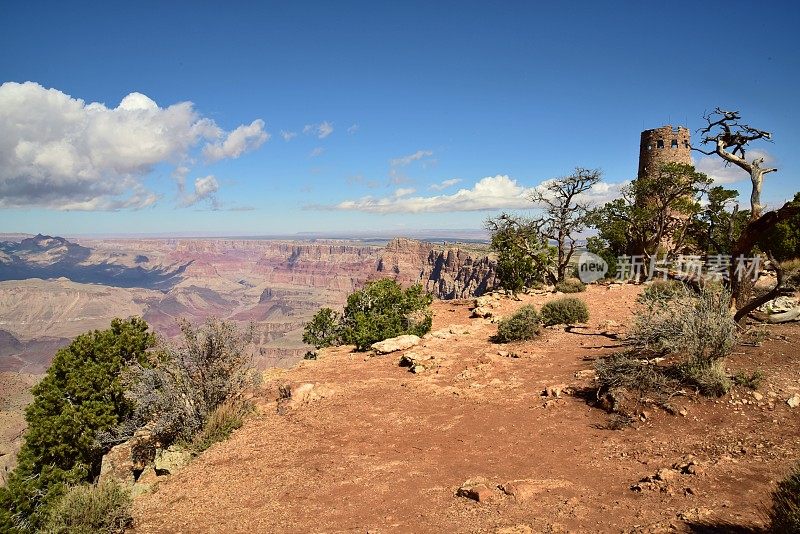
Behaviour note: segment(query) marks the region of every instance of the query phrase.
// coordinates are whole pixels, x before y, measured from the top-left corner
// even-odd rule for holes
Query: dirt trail
[[[719,401],[682,398],[676,404],[687,416],[670,415],[655,409],[632,429],[607,430],[608,416],[578,393],[548,401],[540,396],[544,387],[567,383],[578,391],[589,391],[593,381],[575,373],[593,367],[592,360],[613,350],[616,342],[598,332],[628,324],[638,291],[634,285],[613,291],[594,286],[579,296],[588,302],[592,319],[585,329],[547,329],[538,340],[499,346],[489,341],[497,326],[485,319],[470,319],[467,303],[435,302],[434,331],[455,327],[447,339],[431,338],[411,351],[435,355],[440,367],[417,375],[398,365],[400,353],[372,358],[340,348],[324,351],[322,359],[271,374],[258,398],[260,411],[226,442],[212,447],[181,472],[160,483],[154,493],[135,500],[135,532],[599,532],[643,532],[696,531],[703,525],[760,526],[772,486],[800,453],[800,408],[792,410],[784,401],[800,386],[800,329],[797,325],[773,327],[763,347],[737,347],[728,364],[733,370],[762,368],[766,375],[762,402],[756,402],[749,391],[739,388]],[[279,384],[314,382],[325,396],[280,415],[275,408]],[[454,494],[463,481],[483,477],[492,486],[519,480],[517,499],[497,491],[495,500],[481,504]],[[673,471],[661,490],[655,482],[636,492],[630,486],[692,455],[696,461],[693,475]],[[528,302],[539,306],[553,295],[498,300],[496,313],[503,315]]]

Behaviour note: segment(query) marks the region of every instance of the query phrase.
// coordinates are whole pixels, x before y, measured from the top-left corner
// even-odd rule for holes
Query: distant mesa
[[[149,258],[144,255],[129,256],[125,254],[119,254],[112,258],[107,255],[97,255],[93,249],[71,242],[63,238],[39,234],[32,237],[23,239],[19,242],[7,241],[0,243],[0,281],[21,280],[33,278],[50,279],[65,278],[74,282],[106,285],[112,287],[157,289],[168,290],[182,280],[182,275],[191,262],[168,268],[161,267],[145,268],[140,264],[149,263]]]

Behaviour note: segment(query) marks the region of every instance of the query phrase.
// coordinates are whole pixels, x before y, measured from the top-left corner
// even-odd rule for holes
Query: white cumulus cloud
[[[147,96],[136,92],[129,94],[114,109],[100,103],[87,103],[55,89],[47,89],[34,82],[19,83],[7,82],[0,85],[0,208],[41,207],[60,209],[107,210],[144,208],[154,204],[159,197],[143,185],[144,178],[159,164],[182,166],[191,160],[191,153],[204,144],[213,157],[234,157],[249,149],[265,135],[261,120],[227,134],[210,119],[201,116],[190,102],[182,102],[163,108]],[[179,171],[177,175],[185,177],[188,171]]]
[[[237,158],[247,151],[253,150],[259,147],[270,138],[270,135],[264,131],[265,122],[260,119],[256,119],[249,125],[242,125],[227,134],[224,140],[211,144],[206,145],[203,152],[207,160],[213,162],[229,158],[233,159]]]
[[[306,125],[303,129],[303,133],[307,135],[314,135],[320,139],[323,139],[329,136],[334,130],[333,124],[327,121],[322,122],[317,124],[310,124]]]
[[[522,209],[538,207],[529,200],[535,188],[525,187],[506,175],[497,175],[493,177],[486,177],[480,180],[470,189],[463,188],[450,195],[420,196],[412,196],[403,189],[398,189],[392,197],[375,198],[368,196],[355,200],[347,200],[333,206],[327,206],[328,209],[374,213],[407,213],[477,211],[507,209]],[[601,204],[619,196],[619,189],[623,184],[612,184],[602,183],[597,185],[584,196],[595,204]]]
[[[217,203],[214,195],[218,192],[220,187],[216,177],[212,175],[209,175],[204,177],[195,179],[194,186],[194,190],[190,195],[185,195],[181,200],[181,205],[186,207],[195,205],[207,199],[211,201],[212,207],[216,207]]]
[[[297,133],[292,131],[287,131],[281,130],[280,134],[281,136],[286,142],[290,141],[297,136]]]

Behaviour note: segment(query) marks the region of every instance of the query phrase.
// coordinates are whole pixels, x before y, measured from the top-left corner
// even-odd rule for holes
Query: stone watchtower
[[[663,164],[674,163],[692,165],[691,155],[690,132],[688,128],[682,127],[674,128],[670,125],[654,129],[646,130],[641,133],[639,160],[638,177],[650,176],[658,171]]]
[[[690,134],[689,128],[667,125],[654,129],[646,130],[641,133],[639,159],[639,165],[637,179],[657,176],[662,166],[669,163],[692,165]],[[638,255],[644,253],[645,243],[632,244],[631,254]],[[659,248],[668,250],[672,248],[672,241],[666,235],[661,242]],[[648,199],[636,197],[635,202],[640,205],[648,203]]]

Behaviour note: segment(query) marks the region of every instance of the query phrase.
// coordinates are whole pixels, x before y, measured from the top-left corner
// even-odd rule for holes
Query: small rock
[[[495,301],[500,298],[497,294],[492,294],[475,298],[473,302],[473,308],[486,308],[491,307],[495,305]]]
[[[696,522],[702,519],[711,515],[712,511],[706,508],[695,508],[678,513],[677,516],[680,520],[688,522]]]
[[[668,482],[677,478],[679,474],[677,470],[666,468],[662,468],[656,473],[655,478],[657,480]]]
[[[500,350],[496,353],[500,356],[503,357],[507,357],[509,356],[509,352],[504,350]]]
[[[330,396],[332,392],[327,386],[311,383],[303,383],[299,384],[285,384],[279,387],[280,397],[278,400],[278,413],[283,414],[292,409],[295,409],[312,401]]]
[[[480,306],[473,309],[472,313],[472,317],[479,318],[490,318],[494,315],[492,310],[487,307]]]
[[[564,384],[557,384],[559,385],[547,386],[542,393],[541,396],[546,397],[557,398],[561,398],[562,394],[568,394],[569,392],[568,387]]]
[[[800,394],[796,393],[786,401],[790,408],[795,408],[799,406],[800,406]]]
[[[508,481],[499,488],[507,495],[513,497],[516,502],[524,502],[528,500],[533,496],[541,491],[540,487],[525,480]]]
[[[764,398],[763,394],[760,393],[756,391],[752,392],[752,394],[755,401],[762,401]]]
[[[467,335],[471,333],[470,328],[464,325],[454,325],[449,328],[449,333],[455,335]]]
[[[422,339],[429,339],[433,338],[440,339],[446,339],[451,338],[453,334],[451,333],[450,329],[439,329],[441,330],[434,331],[424,335]]]
[[[457,496],[463,497],[482,503],[493,501],[496,496],[495,492],[485,484],[481,483],[472,484],[468,481],[459,488],[456,493]]]
[[[386,354],[410,348],[419,344],[421,340],[418,336],[406,334],[374,343],[371,347],[374,351],[380,354]]]
[[[438,367],[438,365],[435,361],[435,356],[419,354],[415,352],[407,352],[400,357],[399,364],[402,367],[409,367],[412,373],[420,373],[433,368]]]
[[[579,379],[595,379],[597,375],[596,371],[593,369],[585,369],[576,372],[575,377]]]

